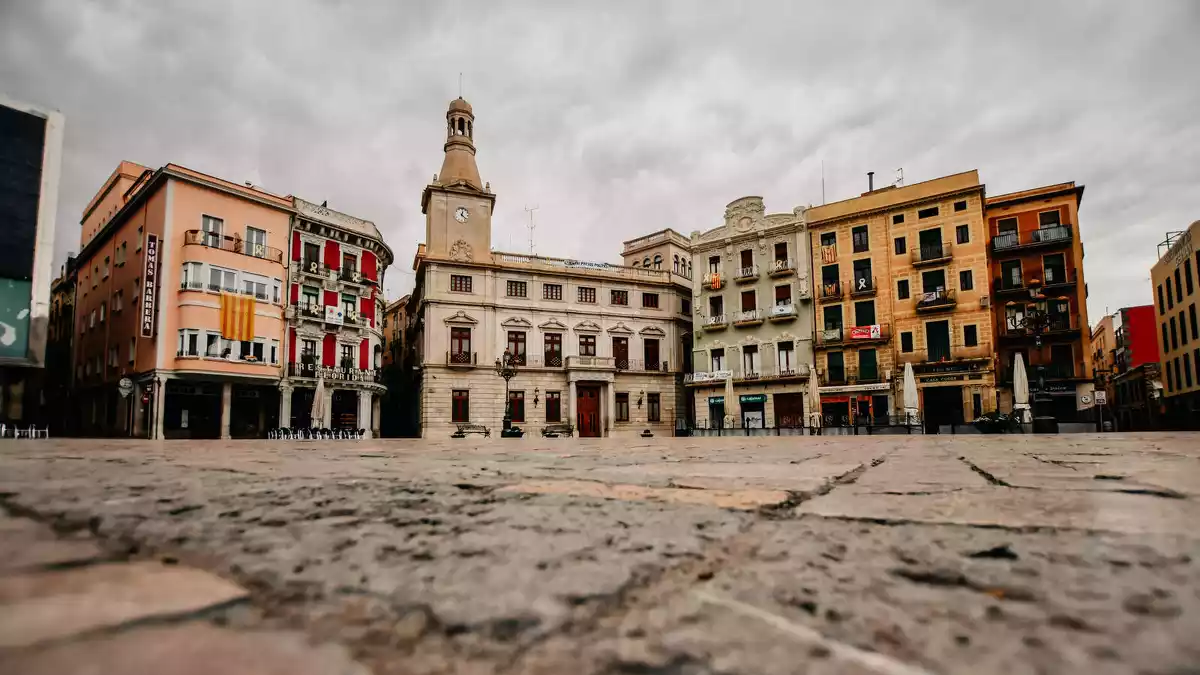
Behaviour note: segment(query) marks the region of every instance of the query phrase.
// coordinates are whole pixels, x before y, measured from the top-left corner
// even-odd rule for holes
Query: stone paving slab
[[[104,553],[92,539],[80,538],[63,538],[45,525],[29,519],[0,517],[0,564],[0,574],[31,569],[82,564],[98,560]]]
[[[133,621],[182,615],[214,607],[246,597],[246,591],[229,582],[202,571],[165,565],[153,562],[106,564],[67,570],[19,574],[0,577],[0,648],[20,647],[64,638],[90,631],[118,626]]]

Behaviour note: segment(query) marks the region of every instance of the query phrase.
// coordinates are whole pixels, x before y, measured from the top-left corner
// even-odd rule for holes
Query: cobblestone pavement
[[[1057,673],[1181,675],[1200,671],[1200,435],[1017,436],[646,439],[636,442],[566,439],[322,442],[142,442],[83,440],[19,441],[0,444],[0,589],[0,673],[140,672],[701,674],[706,673]]]

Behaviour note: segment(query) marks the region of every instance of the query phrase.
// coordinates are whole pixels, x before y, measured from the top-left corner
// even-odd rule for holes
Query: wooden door
[[[601,436],[600,421],[599,386],[578,386],[576,406],[577,414],[576,426],[579,437],[597,437]]]

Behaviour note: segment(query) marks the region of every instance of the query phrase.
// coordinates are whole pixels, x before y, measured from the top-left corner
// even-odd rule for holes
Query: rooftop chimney
[[[873,191],[873,178],[875,172],[871,171],[867,173],[868,177],[868,183],[869,185],[868,192]]]

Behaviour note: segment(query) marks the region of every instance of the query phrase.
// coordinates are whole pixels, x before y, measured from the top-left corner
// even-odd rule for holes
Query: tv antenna
[[[894,183],[894,185],[901,188],[904,184],[903,167],[896,169],[897,177]]]
[[[524,210],[529,214],[529,223],[527,227],[529,231],[529,251],[530,255],[535,255],[534,244],[534,231],[536,227],[534,219],[534,212],[540,208],[540,206],[536,205],[531,207],[526,206]]]

